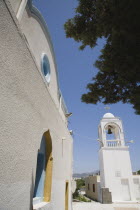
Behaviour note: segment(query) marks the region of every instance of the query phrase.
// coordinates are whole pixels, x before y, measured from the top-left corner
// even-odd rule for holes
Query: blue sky
[[[93,65],[95,61],[98,57],[100,53],[100,49],[104,46],[104,40],[99,40],[96,48],[92,49],[88,47],[83,51],[81,51],[77,48],[81,45],[72,39],[67,39],[64,31],[63,26],[67,19],[74,16],[74,9],[77,4],[77,0],[34,0],[35,6],[39,9],[43,16],[48,26],[49,31],[53,42],[56,58],[58,70],[60,86],[63,95],[67,106],[69,111],[74,114],[69,118],[69,128],[73,130],[74,134],[74,172],[80,173],[83,172],[90,172],[98,169],[98,154],[99,146],[97,141],[98,135],[98,125],[100,120],[106,111],[103,104],[93,105],[89,105],[82,103],[80,99],[82,94],[86,92],[86,86],[91,80],[93,76],[97,73],[97,69]],[[132,167],[134,171],[140,169],[140,160],[139,162],[140,154],[140,116],[135,115],[134,111],[131,105],[119,103],[110,106],[110,112],[122,119],[124,128],[125,136],[126,140],[135,140],[134,144],[130,144],[130,154],[132,162]]]

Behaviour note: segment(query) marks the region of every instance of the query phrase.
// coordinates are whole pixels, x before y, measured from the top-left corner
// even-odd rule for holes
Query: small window
[[[139,179],[138,178],[134,178],[133,180],[134,184],[139,184]]]
[[[93,192],[95,192],[95,184],[93,184]]]
[[[116,171],[115,174],[116,177],[121,177],[121,172],[120,171]]]
[[[46,54],[44,54],[42,55],[41,66],[42,72],[48,84],[49,84],[50,80],[50,72],[51,74],[50,69],[50,64],[48,58]]]
[[[90,187],[88,183],[88,190],[90,190]]]

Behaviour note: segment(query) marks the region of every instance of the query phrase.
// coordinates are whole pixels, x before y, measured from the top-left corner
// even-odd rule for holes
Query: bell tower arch
[[[99,128],[98,134],[99,132],[99,141],[101,142],[101,146],[110,147],[121,147],[125,146],[124,138],[124,134],[123,129],[122,122],[119,117],[114,117],[114,115],[110,113],[106,113],[103,117],[101,121],[98,130]]]

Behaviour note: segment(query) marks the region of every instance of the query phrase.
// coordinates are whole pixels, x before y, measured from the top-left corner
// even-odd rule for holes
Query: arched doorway
[[[38,151],[37,160],[36,175],[35,182],[33,203],[34,205],[38,203],[43,201],[48,202],[51,200],[51,195],[52,177],[52,169],[53,165],[52,150],[52,142],[50,134],[50,132],[48,131],[43,134],[39,150]]]

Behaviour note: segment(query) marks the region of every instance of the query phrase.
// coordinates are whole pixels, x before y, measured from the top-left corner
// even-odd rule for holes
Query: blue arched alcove
[[[41,202],[43,200],[44,192],[44,186],[45,178],[46,162],[46,139],[44,135],[43,136],[41,142],[40,149],[38,151],[37,159],[36,176],[35,183],[34,194],[34,198],[38,198],[36,200],[36,202]]]

